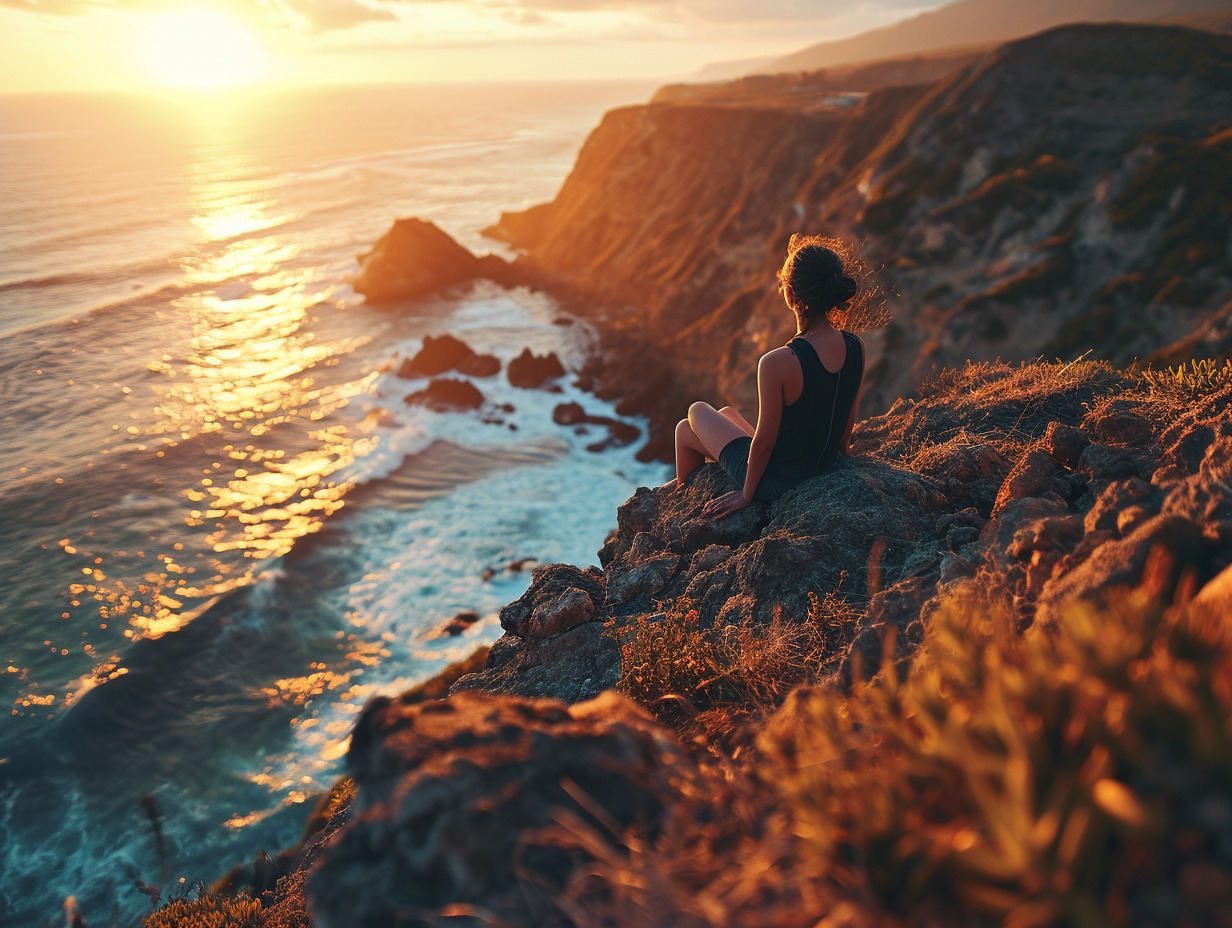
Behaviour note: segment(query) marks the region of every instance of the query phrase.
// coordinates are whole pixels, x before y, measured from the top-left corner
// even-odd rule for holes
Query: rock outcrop
[[[432,223],[416,218],[398,219],[370,251],[359,257],[359,268],[352,281],[353,288],[372,304],[384,304],[427,296],[445,287],[483,277],[510,284],[521,280],[499,256],[476,257]]]
[[[403,378],[432,377],[451,371],[474,377],[489,377],[499,373],[501,367],[499,359],[491,355],[479,355],[463,341],[447,333],[438,337],[427,335],[420,351],[413,357],[403,362],[396,375]]]
[[[598,554],[601,567],[539,566],[526,594],[500,612],[505,635],[489,649],[483,671],[450,675],[443,685],[369,703],[354,729],[347,761],[355,799],[327,823],[293,894],[280,882],[275,907],[310,913],[317,928],[359,925],[418,925],[473,918],[500,925],[575,924],[580,914],[606,925],[689,924],[698,886],[710,886],[718,924],[812,925],[838,911],[850,926],[879,925],[894,910],[916,925],[923,902],[898,896],[897,855],[940,833],[937,853],[954,854],[950,831],[968,820],[868,820],[862,803],[925,802],[935,815],[957,814],[938,785],[982,750],[988,771],[1004,769],[1003,738],[1066,739],[1121,738],[1131,759],[1120,767],[1106,748],[1023,752],[1041,776],[1071,764],[1073,772],[1039,787],[1072,789],[1096,810],[1064,813],[1085,824],[1098,812],[1120,824],[1098,833],[1100,853],[1143,863],[1150,883],[1126,889],[1128,903],[1095,877],[1095,889],[1148,912],[1202,913],[1232,904],[1232,883],[1215,839],[1232,817],[1232,788],[1218,778],[1226,736],[1227,669],[1232,653],[1225,625],[1232,582],[1232,376],[1201,389],[1161,388],[1137,374],[1085,364],[975,365],[927,382],[919,397],[857,426],[852,457],[769,505],[756,504],[719,521],[698,518],[704,503],[731,486],[714,464],[671,491],[642,488],[619,510],[617,527]],[[638,706],[610,690],[639,691],[626,676],[624,631],[639,629],[644,644],[672,634],[671,617],[687,613],[699,628],[689,647],[745,641],[749,629],[810,628],[817,686],[798,689],[775,714],[745,719],[761,735],[739,734],[740,720],[718,707],[719,737],[683,742],[663,725],[661,705]],[[924,730],[909,712],[905,730],[930,732],[917,767],[897,772],[903,734],[882,736],[865,725],[890,724],[908,690],[917,714],[935,713],[945,722]],[[831,792],[860,798],[821,813],[863,824],[809,839],[791,821],[816,823],[809,777],[826,764]],[[912,681],[869,691],[852,685],[892,657],[905,675],[917,647],[929,658]],[[1127,603],[1152,615],[1191,598],[1189,608],[1102,643],[1097,621],[1127,621]],[[815,868],[819,851],[873,874],[856,896]],[[988,701],[938,708],[937,672],[953,675],[949,687],[990,687]],[[904,836],[853,864],[835,844],[866,828],[875,843],[885,833]],[[1029,652],[989,631],[982,610],[1008,609],[1010,639],[1035,626]],[[997,891],[1006,908],[1040,891],[1034,870]],[[697,690],[717,685],[701,654],[664,652],[661,660],[703,670]],[[942,874],[933,905],[964,905]],[[1203,742],[1188,751],[1170,705]],[[946,619],[958,603],[975,610],[965,626]],[[823,714],[849,697],[864,715]],[[691,707],[672,716],[700,726],[708,714]],[[698,694],[684,688],[667,695],[687,708]],[[897,795],[910,780],[922,784],[917,799]],[[736,872],[757,891],[730,892]],[[1169,842],[1160,854],[1143,856],[1160,834]],[[988,650],[1006,653],[1023,665],[996,663]],[[1129,691],[1103,697],[1108,681]]]
[[[695,610],[702,628],[772,622],[776,615],[804,621],[815,598],[833,594],[847,600],[856,614],[853,643],[834,641],[835,669],[842,667],[846,645],[875,658],[887,625],[895,625],[903,642],[918,641],[933,605],[978,577],[996,578],[1024,623],[1057,621],[1059,605],[1104,597],[1110,590],[1138,580],[1157,548],[1173,560],[1165,586],[1174,587],[1186,570],[1202,584],[1232,560],[1232,417],[1232,384],[1203,400],[1161,399],[1141,380],[1097,365],[973,366],[927,383],[919,400],[901,401],[885,415],[857,424],[852,456],[769,505],[758,503],[718,521],[699,517],[705,502],[733,488],[727,475],[709,464],[674,491],[641,488],[618,512],[618,524],[589,570],[555,565],[537,568],[528,593],[500,613],[505,636],[493,646],[485,672],[460,679],[455,688],[572,700],[592,698],[620,678],[619,629],[669,610]]]
[[[671,823],[676,788],[672,778],[683,756],[679,744],[635,705],[613,693],[570,708],[555,702],[501,698],[465,693],[445,701],[407,705],[388,699],[371,702],[356,725],[347,762],[357,790],[349,824],[330,845],[307,883],[317,928],[363,925],[414,926],[483,916],[483,922],[510,925],[543,924],[538,896],[561,895],[575,873],[594,863],[594,849],[582,829],[633,831],[652,843]]]

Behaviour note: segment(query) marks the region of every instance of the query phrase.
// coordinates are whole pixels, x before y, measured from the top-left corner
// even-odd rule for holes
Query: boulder
[[[650,843],[671,824],[678,795],[672,780],[685,759],[677,742],[633,703],[612,693],[573,708],[554,701],[517,699],[464,692],[445,700],[409,706],[383,697],[368,704],[356,725],[346,763],[357,788],[352,814],[308,877],[306,891],[317,928],[381,925],[397,928],[454,922],[462,912],[484,912],[484,923],[517,925],[542,924],[537,895],[526,888],[558,894],[577,870],[594,865],[594,857],[576,827],[591,827],[615,840],[605,829],[630,830]],[[565,814],[578,823],[572,829],[559,824]]]
[[[999,515],[1009,503],[1022,498],[1039,496],[1051,488],[1050,479],[1057,471],[1059,466],[1056,460],[1047,452],[1039,448],[1028,451],[1007,476],[999,490],[992,512],[994,516]]]
[[[1192,572],[1197,582],[1202,583],[1211,578],[1213,545],[1204,535],[1202,526],[1182,516],[1160,515],[1148,521],[1127,537],[1105,540],[1081,563],[1058,574],[1044,586],[1038,601],[1037,620],[1046,624],[1064,621],[1064,608],[1076,600],[1103,604],[1120,591],[1140,583],[1149,559],[1153,556],[1166,557],[1163,574],[1155,580],[1154,594],[1166,599],[1171,597],[1177,581],[1183,574]]]
[[[536,355],[528,348],[524,348],[520,354],[508,363],[507,375],[511,385],[522,388],[538,388],[548,381],[562,377],[565,373],[564,367],[555,353],[551,351],[542,356]]]
[[[1090,443],[1090,439],[1084,430],[1061,422],[1053,422],[1048,425],[1045,435],[1045,444],[1049,453],[1055,460],[1066,468],[1073,469],[1077,467],[1082,453]]]
[[[352,282],[355,291],[365,296],[370,303],[377,304],[426,296],[446,286],[470,280],[480,273],[481,263],[476,257],[432,223],[416,218],[398,219],[388,232],[380,238],[370,251],[359,257],[359,269]]]
[[[451,692],[474,691],[539,698],[553,698],[572,704],[590,699],[618,684],[621,671],[621,657],[619,645],[598,621],[589,621],[550,637],[528,639],[508,633],[491,646],[485,669],[460,678],[453,686]]]
[[[437,337],[426,335],[422,348],[413,358],[405,360],[397,372],[397,376],[403,378],[433,377],[448,371],[455,371],[466,376],[485,377],[494,375],[500,371],[500,361],[494,356],[476,354],[468,344],[448,334]]]
[[[415,392],[405,397],[405,403],[413,405],[423,405],[434,410],[447,412],[459,409],[476,409],[483,405],[484,397],[480,390],[468,381],[451,378],[433,379],[426,389]]]
[[[589,620],[596,616],[596,604],[604,601],[606,594],[604,576],[597,570],[583,570],[570,565],[556,564],[537,568],[533,572],[530,587],[524,595],[502,609],[499,615],[502,628],[511,633],[523,637],[545,637]]]

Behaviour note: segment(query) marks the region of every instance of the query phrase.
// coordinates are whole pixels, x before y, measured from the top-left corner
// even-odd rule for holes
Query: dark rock
[[[1115,590],[1139,584],[1151,553],[1157,549],[1169,562],[1152,592],[1162,598],[1170,598],[1181,573],[1192,571],[1200,584],[1212,575],[1212,546],[1199,524],[1181,516],[1162,515],[1152,519],[1125,538],[1105,541],[1080,564],[1056,577],[1046,584],[1039,598],[1037,620],[1046,623],[1064,621],[1064,608],[1074,601],[1082,600],[1100,603],[1117,594]]]
[[[465,611],[457,614],[440,627],[438,634],[453,636],[457,636],[469,628],[480,619],[479,613],[471,611]]]
[[[577,706],[463,692],[443,701],[407,706],[389,700],[368,707],[355,728],[364,749],[348,753],[348,767],[358,790],[350,820],[332,840],[305,887],[318,926],[385,925],[392,928],[451,922],[463,908],[482,910],[485,922],[524,925],[541,923],[531,886],[561,893],[576,869],[595,866],[582,837],[558,825],[562,812],[600,828],[633,829],[650,843],[668,824],[678,795],[671,779],[684,761],[678,744],[636,706],[613,693]]]
[[[1070,469],[1076,469],[1082,453],[1090,443],[1090,439],[1084,430],[1061,422],[1053,422],[1048,425],[1045,435],[1045,444],[1049,453],[1057,462]]]
[[[475,690],[498,694],[552,698],[574,703],[593,698],[605,690],[615,687],[620,680],[621,662],[620,647],[599,621],[590,621],[548,638],[524,638],[507,633],[492,646],[484,671],[463,677],[454,684],[451,692]]]
[[[993,509],[993,516],[999,515],[1010,502],[1027,497],[1039,496],[1050,487],[1050,478],[1058,471],[1058,465],[1051,455],[1041,449],[1032,449],[1014,466],[999,490]]]
[[[1109,445],[1141,447],[1150,442],[1154,434],[1153,424],[1141,415],[1125,410],[1115,410],[1098,414],[1094,414],[1086,424],[1088,431],[1099,441]]]
[[[1100,481],[1122,480],[1132,477],[1147,477],[1155,469],[1149,457],[1136,450],[1116,447],[1100,443],[1092,443],[1081,453],[1079,461],[1079,469],[1093,480]]]
[[[732,550],[729,546],[714,544],[697,551],[693,556],[689,566],[689,573],[698,574],[713,569],[730,557]]]
[[[622,604],[640,597],[652,595],[662,590],[673,576],[680,561],[680,557],[670,553],[664,553],[638,564],[629,571],[610,576],[607,583],[607,603],[612,604]]]
[[[947,546],[951,552],[956,552],[961,548],[978,540],[980,532],[976,527],[968,525],[954,525],[946,534],[946,540]]]
[[[1197,469],[1198,473],[1171,489],[1163,503],[1161,513],[1183,515],[1205,524],[1214,524],[1232,519],[1232,438],[1221,438],[1208,448]]]
[[[446,286],[463,282],[478,276],[485,267],[477,258],[432,223],[415,218],[397,220],[391,228],[373,247],[371,251],[359,257],[359,269],[353,280],[353,288],[374,304],[426,296]]]
[[[596,614],[596,607],[590,595],[584,591],[576,588],[569,588],[550,600],[540,602],[534,609],[529,621],[525,624],[522,634],[526,637],[543,638],[558,634],[594,618]]]
[[[533,571],[531,586],[524,595],[500,611],[501,626],[507,631],[523,637],[544,637],[545,627],[560,622],[567,622],[581,615],[586,609],[577,594],[581,594],[590,600],[589,614],[582,621],[587,621],[596,614],[595,604],[604,602],[605,585],[602,573],[586,571],[569,565],[557,564],[537,568]]]
[[[591,415],[586,413],[581,405],[575,402],[557,404],[553,411],[553,421],[561,425],[583,426],[588,425],[596,425],[606,427],[610,434],[604,439],[586,446],[588,451],[599,452],[612,448],[626,446],[636,440],[641,434],[641,430],[635,425],[610,417]]]
[[[468,381],[449,378],[439,378],[431,381],[426,389],[408,395],[405,399],[406,404],[419,404],[438,411],[451,411],[457,409],[476,409],[483,405],[484,397],[477,387]]]
[[[523,388],[536,388],[541,386],[547,381],[562,377],[566,371],[554,351],[542,356],[534,355],[529,348],[524,348],[520,354],[509,362],[506,374],[511,385]]]
[[[1154,488],[1148,482],[1136,477],[1126,480],[1113,482],[1106,487],[1084,518],[1084,527],[1087,532],[1116,528],[1121,511],[1131,505],[1149,502],[1155,494]]]
[[[422,348],[414,357],[403,362],[397,373],[400,378],[432,377],[450,371],[456,371],[466,376],[485,377],[494,375],[500,371],[500,362],[496,357],[489,355],[478,355],[464,342],[448,334],[438,337],[427,335]]]

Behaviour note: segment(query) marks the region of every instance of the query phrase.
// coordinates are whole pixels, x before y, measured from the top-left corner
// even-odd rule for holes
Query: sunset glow
[[[142,61],[151,80],[162,86],[179,88],[206,89],[233,87],[252,83],[261,77],[266,65],[265,57],[252,34],[225,12],[209,9],[166,11],[153,16],[141,36]]]

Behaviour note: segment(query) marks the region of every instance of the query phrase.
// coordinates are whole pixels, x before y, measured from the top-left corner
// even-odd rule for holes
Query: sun
[[[152,80],[164,86],[179,88],[204,89],[225,88],[249,84],[259,79],[265,68],[266,60],[253,35],[228,14],[219,10],[203,8],[171,11],[155,14],[149,19],[141,38],[141,51],[145,66]]]

